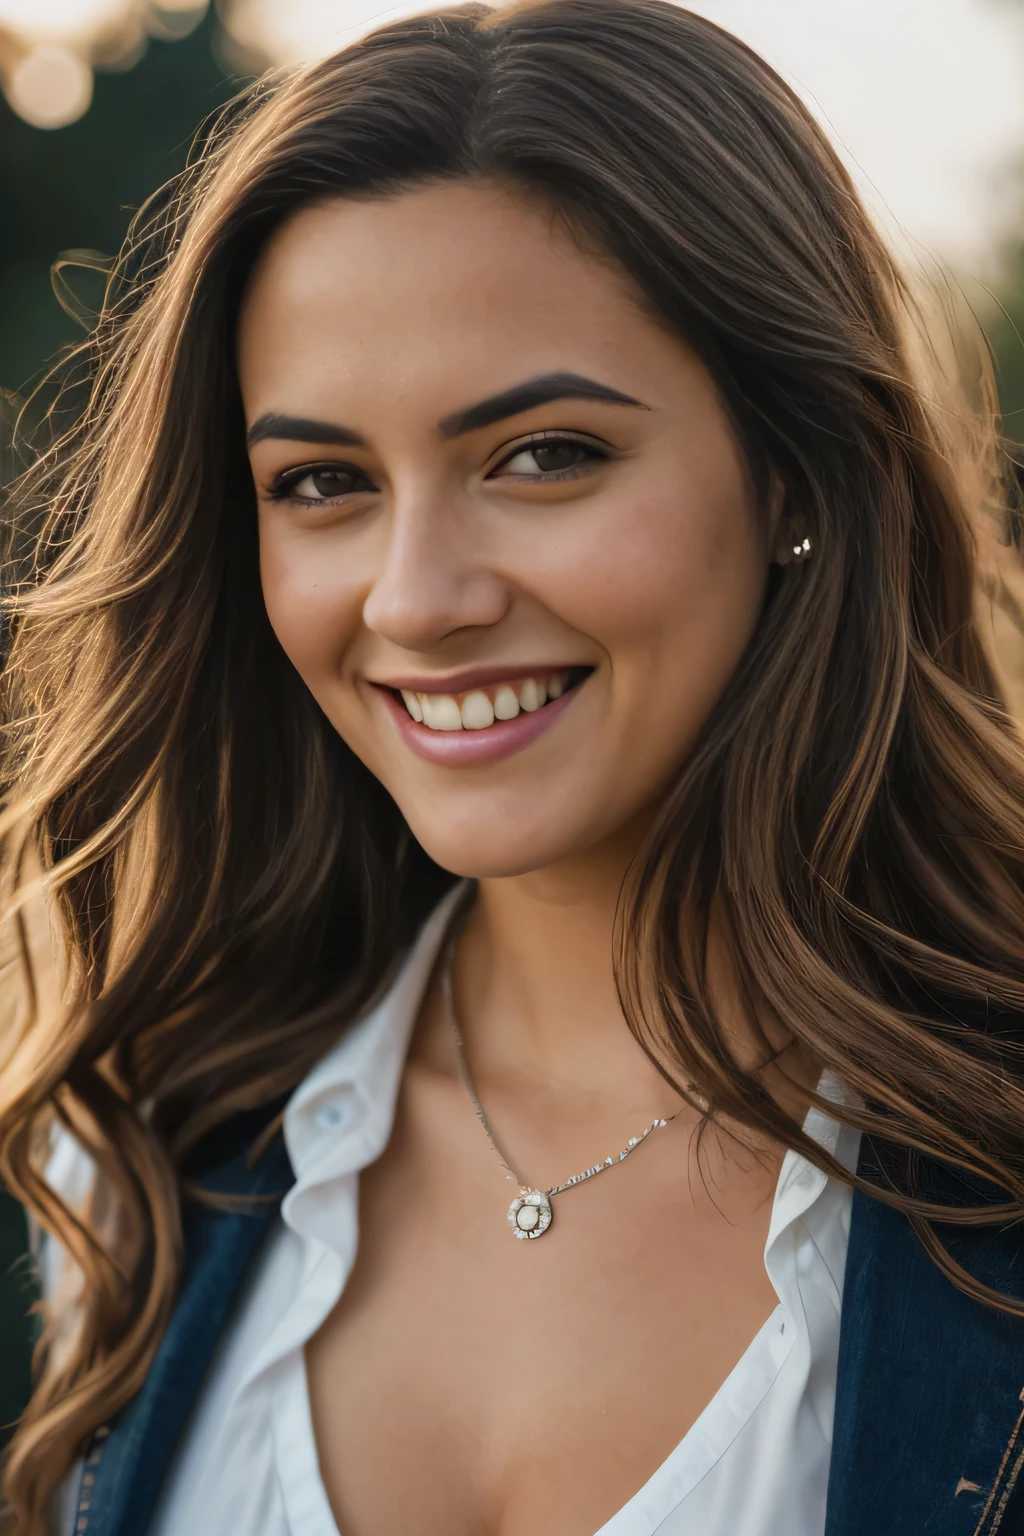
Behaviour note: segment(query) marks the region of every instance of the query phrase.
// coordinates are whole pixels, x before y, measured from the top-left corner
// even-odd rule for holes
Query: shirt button
[[[314,1117],[315,1124],[324,1130],[335,1129],[342,1125],[347,1118],[347,1113],[344,1104],[338,1099],[329,1099],[316,1110]]]

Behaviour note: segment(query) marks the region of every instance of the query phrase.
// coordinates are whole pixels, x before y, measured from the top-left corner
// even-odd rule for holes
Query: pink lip
[[[437,731],[412,720],[403,704],[384,688],[378,688],[378,692],[407,745],[420,757],[436,764],[453,767],[487,764],[511,755],[525,748],[553,724],[582,688],[582,682],[557,699],[532,712],[522,712],[513,720],[497,722],[483,730]]]

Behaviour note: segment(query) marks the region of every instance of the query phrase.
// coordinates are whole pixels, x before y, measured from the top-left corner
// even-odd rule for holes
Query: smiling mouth
[[[515,719],[522,713],[534,713],[578,687],[592,671],[591,666],[557,669],[454,694],[391,689],[394,699],[400,700],[411,719],[431,730],[441,732],[481,731],[498,723]]]

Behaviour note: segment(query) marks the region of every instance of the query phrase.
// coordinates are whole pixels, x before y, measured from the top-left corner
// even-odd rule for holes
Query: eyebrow
[[[630,406],[647,410],[652,409],[633,397],[581,375],[567,372],[553,372],[532,379],[489,397],[472,406],[443,418],[438,425],[440,436],[450,439],[492,424],[540,405],[563,399],[584,399]]]
[[[265,439],[273,439],[344,446],[367,447],[366,441],[359,433],[338,424],[302,417],[295,417],[277,413],[267,413],[257,419],[248,430],[246,439],[248,448]]]
[[[599,401],[647,410],[653,409],[637,399],[582,375],[554,371],[519,384],[441,419],[437,430],[443,439],[452,439],[556,400],[579,399]],[[367,447],[367,441],[362,435],[340,424],[277,413],[268,413],[258,418],[248,430],[247,443],[250,448],[266,438],[345,446]]]

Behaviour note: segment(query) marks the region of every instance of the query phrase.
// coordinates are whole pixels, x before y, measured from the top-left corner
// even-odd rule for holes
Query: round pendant
[[[551,1224],[553,1214],[550,1200],[546,1192],[539,1190],[529,1190],[520,1194],[510,1205],[507,1218],[516,1239],[536,1239],[545,1233]]]

